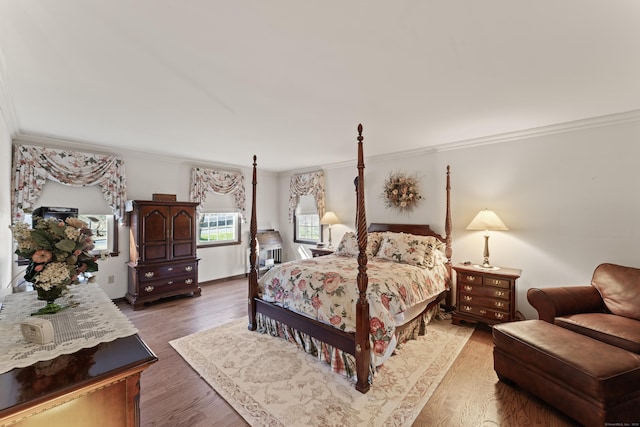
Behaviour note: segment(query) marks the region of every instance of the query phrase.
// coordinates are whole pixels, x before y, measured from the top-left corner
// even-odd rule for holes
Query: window
[[[317,210],[315,199],[313,195],[305,195],[299,197],[297,206],[294,212],[293,220],[294,228],[294,242],[301,243],[316,244],[322,240],[322,228]]]
[[[90,253],[94,255],[100,255],[106,252],[109,256],[114,257],[119,255],[118,236],[118,225],[114,215],[80,215],[79,213],[78,218],[88,224],[92,234],[92,238],[94,242],[94,248]],[[23,221],[31,226],[32,222],[32,215],[29,213],[25,213]],[[27,265],[29,260],[18,256],[17,265]]]
[[[322,228],[319,222],[319,216],[317,213],[313,214],[296,214],[294,216],[294,241],[300,243],[317,243],[321,240],[320,236],[322,235]]]
[[[90,214],[79,214],[78,218],[88,224],[89,228],[92,232],[92,237],[95,246],[91,254],[99,254],[107,252],[112,256],[117,256],[119,251],[118,248],[118,235],[117,222],[114,215]]]
[[[198,245],[217,245],[240,244],[240,219],[238,213],[225,213],[207,212],[199,214],[198,241]]]

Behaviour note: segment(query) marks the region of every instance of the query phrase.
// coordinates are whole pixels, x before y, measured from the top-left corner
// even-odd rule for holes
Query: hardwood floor
[[[141,412],[142,426],[176,427],[181,426],[244,426],[248,425],[167,343],[172,340],[216,326],[247,315],[247,291],[245,279],[236,279],[202,286],[202,297],[178,297],[150,304],[143,309],[134,312],[126,302],[119,302],[118,306],[130,319],[138,329],[141,337],[160,359],[143,373],[141,383]],[[510,387],[498,381],[493,369],[493,345],[490,328],[479,325],[426,406],[415,421],[414,426],[465,426],[542,426],[563,427],[577,425],[541,401],[518,389]]]

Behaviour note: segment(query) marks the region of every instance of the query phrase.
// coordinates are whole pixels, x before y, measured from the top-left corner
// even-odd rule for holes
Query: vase
[[[46,301],[46,305],[42,308],[31,315],[37,315],[54,314],[67,307],[55,303],[55,300],[60,297],[63,291],[63,287],[59,287],[55,286],[48,290],[45,290],[41,288],[36,286],[35,288],[37,292],[37,299],[40,300]]]

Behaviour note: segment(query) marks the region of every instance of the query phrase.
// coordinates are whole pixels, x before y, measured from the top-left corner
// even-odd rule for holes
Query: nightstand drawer
[[[490,309],[480,306],[469,305],[463,304],[460,308],[460,312],[464,314],[473,315],[481,317],[490,320],[494,322],[501,322],[509,320],[509,314],[505,312]]]
[[[459,283],[465,283],[477,285],[481,285],[483,282],[483,276],[479,274],[475,274],[466,272],[462,273],[457,274],[457,279]]]
[[[509,289],[511,284],[511,280],[506,279],[502,278],[490,277],[485,277],[483,283],[484,285],[488,286],[492,286]]]
[[[510,299],[511,293],[509,289],[496,288],[487,286],[477,285],[463,284],[459,284],[459,291],[461,296],[465,294],[471,294],[479,296],[483,296],[493,298],[506,299]]]
[[[472,305],[479,305],[484,307],[502,311],[508,313],[510,308],[510,299],[497,299],[484,297],[475,295],[463,294],[460,298],[461,304]]]

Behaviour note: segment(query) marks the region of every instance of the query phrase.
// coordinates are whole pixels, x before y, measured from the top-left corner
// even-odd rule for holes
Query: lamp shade
[[[484,210],[480,211],[466,228],[468,230],[509,230],[503,222],[497,215],[494,211],[488,210]]]
[[[340,221],[334,212],[330,211],[327,211],[323,216],[320,221],[321,226],[322,225],[327,225],[340,224]]]

